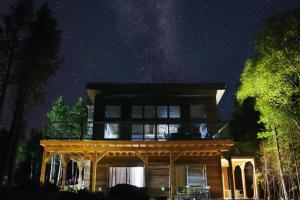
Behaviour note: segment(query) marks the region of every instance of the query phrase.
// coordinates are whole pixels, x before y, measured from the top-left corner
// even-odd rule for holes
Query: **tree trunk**
[[[297,186],[298,190],[298,191],[300,195],[300,181],[299,177],[298,164],[297,159],[298,161],[297,154],[295,152],[294,140],[293,139],[291,132],[289,132],[290,134],[290,142],[292,149],[293,160],[294,162],[296,174],[296,179],[298,187]]]
[[[10,76],[13,64],[13,63],[15,52],[16,39],[15,38],[13,46],[11,48],[11,52],[9,56],[5,74],[4,78],[2,82],[0,98],[0,119],[1,119],[3,108],[6,92],[8,85],[8,83]]]
[[[8,166],[5,168],[8,169],[8,185],[13,185],[14,181],[15,168],[15,164],[16,158],[18,141],[20,137],[21,133],[25,105],[27,94],[27,89],[24,84],[18,84],[20,85],[17,90],[17,94],[15,104],[15,108],[13,113],[13,117],[9,133],[11,138],[10,141],[8,148],[8,153],[6,156],[5,163],[3,163],[4,166]],[[22,81],[21,79],[20,83],[24,83],[23,79]],[[26,77],[25,73],[23,74],[24,78]]]
[[[276,128],[275,126],[274,129],[274,131],[275,135],[274,133],[275,138],[274,136],[277,152],[277,156],[279,167],[279,174],[282,187],[282,189],[283,195],[285,200],[288,200],[288,196],[286,188],[286,186],[283,173],[283,167],[281,157],[279,144],[278,135]]]
[[[268,176],[268,172],[267,161],[265,153],[265,149],[262,151],[264,151],[263,156],[264,154],[264,159],[265,165],[264,163],[265,173],[265,179],[266,183],[265,186],[266,184],[267,195],[267,199],[271,199],[270,189],[269,185]],[[265,148],[264,146],[263,148]]]

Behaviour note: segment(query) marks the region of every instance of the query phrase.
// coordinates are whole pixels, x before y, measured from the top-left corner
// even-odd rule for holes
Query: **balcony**
[[[232,139],[228,129],[227,124],[217,123],[202,123],[182,122],[175,124],[152,124],[140,122],[90,122],[86,123],[72,122],[49,122],[44,125],[43,134],[43,139],[49,140],[53,139],[74,140],[122,140],[145,141],[155,141],[178,140],[221,140]],[[102,134],[102,137],[96,137],[93,134],[93,129],[96,129],[98,133]]]

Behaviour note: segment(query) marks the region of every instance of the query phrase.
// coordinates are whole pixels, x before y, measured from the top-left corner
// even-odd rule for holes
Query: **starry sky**
[[[120,83],[127,82],[172,82],[181,83],[226,82],[227,90],[219,105],[219,115],[222,120],[228,120],[233,109],[235,94],[239,84],[239,79],[246,59],[253,54],[255,35],[264,20],[278,13],[295,8],[300,6],[300,0],[142,0],[50,0],[49,5],[53,11],[62,32],[61,54],[64,60],[59,69],[49,82],[49,91],[43,103],[32,109],[28,118],[35,126],[40,126],[50,108],[51,102],[62,94],[69,105],[73,105],[80,95],[86,97],[85,85],[89,82],[115,82]],[[0,0],[0,12],[5,12],[14,0]],[[44,0],[36,0],[37,5],[43,4]]]

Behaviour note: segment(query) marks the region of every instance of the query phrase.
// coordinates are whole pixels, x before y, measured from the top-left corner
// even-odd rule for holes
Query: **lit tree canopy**
[[[87,106],[85,102],[82,97],[79,98],[75,105],[70,109],[66,103],[61,95],[57,100],[53,102],[52,106],[51,111],[47,113],[48,121],[45,128],[46,130],[46,136],[52,138],[62,137],[71,138],[80,138],[81,134],[85,134],[86,130],[86,127],[88,111]]]
[[[241,86],[237,94],[237,98],[240,103],[249,97],[255,97],[256,101],[256,108],[261,112],[261,121],[267,125],[274,124],[285,123],[286,119],[292,118],[294,123],[298,126],[299,118],[299,94],[300,66],[300,17],[299,10],[293,12],[280,15],[272,18],[266,22],[257,37],[256,51],[256,55],[247,61],[241,77]]]

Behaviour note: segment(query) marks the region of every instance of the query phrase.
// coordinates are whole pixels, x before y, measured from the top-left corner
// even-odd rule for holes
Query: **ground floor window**
[[[144,187],[145,185],[144,171],[144,167],[110,167],[109,170],[109,187],[112,187],[118,184],[127,184],[134,185],[138,187]]]
[[[196,186],[205,187],[207,186],[207,182],[206,169],[205,165],[188,165],[187,168],[187,185],[190,186]]]

